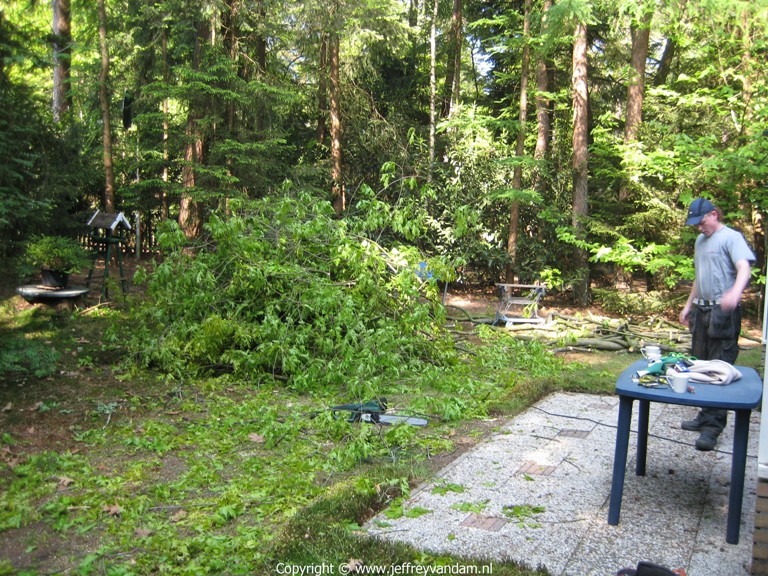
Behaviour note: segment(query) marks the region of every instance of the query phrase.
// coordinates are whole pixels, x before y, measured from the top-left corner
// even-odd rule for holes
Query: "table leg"
[[[643,476],[646,474],[647,448],[648,441],[649,421],[649,413],[650,401],[646,400],[639,400],[638,428],[637,447],[636,475]]]
[[[742,509],[749,430],[750,410],[735,410],[735,424],[729,497],[726,541],[730,544],[738,544]]]
[[[619,396],[619,413],[616,440],[614,462],[609,506],[608,519],[608,525],[617,525],[619,521],[626,467],[632,411],[633,399],[625,396]]]

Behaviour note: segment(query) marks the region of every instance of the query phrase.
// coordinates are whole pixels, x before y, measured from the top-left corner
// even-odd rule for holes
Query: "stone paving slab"
[[[693,447],[697,434],[679,429],[680,420],[694,418],[696,408],[651,403],[647,471],[644,477],[634,475],[637,403],[635,408],[620,523],[610,527],[607,522],[618,411],[618,397],[556,392],[502,426],[498,432],[439,472],[433,480],[413,492],[404,509],[422,507],[430,512],[414,518],[375,518],[366,526],[370,535],[407,543],[432,552],[469,556],[489,561],[513,560],[533,568],[544,566],[554,576],[609,576],[642,560],[686,570],[688,576],[747,576],[750,568],[756,494],[759,412],[752,415],[739,545],[726,544],[725,537],[733,432],[732,417],[714,452],[702,453]]]

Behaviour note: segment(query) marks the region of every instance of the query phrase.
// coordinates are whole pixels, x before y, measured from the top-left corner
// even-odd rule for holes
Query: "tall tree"
[[[107,39],[107,16],[105,4],[105,0],[98,0],[99,40],[101,62],[99,80],[99,96],[102,125],[103,159],[105,174],[105,185],[103,199],[104,210],[108,213],[116,212],[115,181],[113,162],[111,125],[110,112],[110,100],[109,71],[110,63]]]
[[[169,160],[170,104],[167,94],[162,96],[162,163],[161,180],[163,184],[161,188],[160,197],[160,216],[163,221],[169,218],[168,186],[169,180]],[[170,72],[168,48],[168,30],[166,25],[160,27],[162,74],[163,84],[167,86],[170,84]]]
[[[317,125],[316,132],[318,142],[322,145],[326,144],[327,136],[327,132],[326,117],[329,111],[328,104],[328,32],[320,32],[319,49],[318,76],[317,101]]]
[[[523,45],[520,78],[520,88],[518,118],[518,129],[515,154],[518,160],[514,168],[512,186],[515,191],[522,191],[522,158],[526,152],[524,148],[526,133],[528,98],[528,81],[530,61],[530,49],[529,44],[530,36],[531,0],[525,0],[524,7],[523,38]],[[520,203],[518,199],[513,198],[510,209],[509,228],[507,247],[509,261],[506,271],[506,280],[509,284],[514,282],[517,263],[517,247]]]
[[[673,2],[667,2],[664,6],[665,10],[660,14],[659,20],[663,23],[662,18],[666,18],[666,26],[662,31],[665,36],[663,40],[664,46],[660,56],[657,61],[655,73],[652,79],[652,85],[656,88],[667,83],[672,68],[672,64],[678,54],[681,43],[686,44],[688,40],[687,35],[684,29],[688,26],[683,17],[688,0],[677,0]]]
[[[437,83],[436,75],[437,59],[437,23],[439,8],[439,0],[433,0],[432,11],[430,22],[430,69],[429,126],[428,179],[431,183],[433,166],[436,158],[436,147]]]
[[[256,75],[259,80],[265,82],[267,71],[267,58],[268,40],[266,32],[266,28],[267,12],[264,0],[258,0],[255,12],[258,24],[256,36],[254,40],[255,44],[255,55]],[[267,129],[268,124],[267,119],[267,104],[263,98],[257,98],[256,120],[256,131],[260,133]]]
[[[665,46],[658,64],[653,80],[653,85],[658,87],[666,83],[671,70],[671,66],[677,47],[677,41],[673,38],[667,38],[665,41]]]
[[[588,46],[587,27],[585,21],[579,21],[576,25],[574,36],[572,63],[573,130],[573,140],[572,144],[573,154],[573,184],[572,223],[578,235],[584,230],[584,220],[588,213],[588,160],[589,108],[587,50]],[[575,272],[577,276],[573,286],[575,299],[579,304],[587,306],[589,300],[589,286],[590,278],[587,253],[583,248],[575,247]]]
[[[619,201],[624,202],[630,197],[630,185],[633,175],[633,163],[631,159],[633,146],[636,145],[638,132],[642,119],[642,111],[644,96],[646,68],[646,63],[648,56],[651,22],[653,15],[653,3],[645,3],[640,6],[641,13],[638,18],[633,19],[630,27],[631,43],[631,60],[632,76],[629,81],[627,96],[625,128],[624,132],[625,168],[625,176],[619,191]]]
[[[53,99],[52,107],[54,121],[59,122],[62,116],[72,106],[71,84],[72,33],[71,28],[71,19],[70,0],[52,0],[52,10],[53,14],[52,23],[53,55],[54,66],[53,79]]]
[[[441,114],[444,118],[449,117],[453,105],[457,105],[460,97],[461,70],[462,34],[463,23],[462,10],[462,0],[453,0],[453,5],[449,40],[448,44],[450,48],[448,56],[448,64],[446,68],[446,78],[444,88],[443,102]]]
[[[184,161],[184,165],[182,169],[182,183],[183,189],[180,201],[179,214],[179,224],[186,237],[190,239],[199,237],[202,231],[203,223],[203,205],[195,196],[195,190],[197,183],[196,168],[203,163],[203,143],[202,134],[199,123],[201,118],[200,103],[193,98],[189,103],[185,133],[186,139]],[[201,70],[203,45],[206,41],[208,26],[205,21],[200,20],[196,23],[192,64],[193,71]]]
[[[409,0],[408,9],[408,23],[411,28],[417,27],[418,23],[418,15],[419,13],[418,0]]]
[[[241,0],[229,0],[222,14],[223,20],[222,25],[224,37],[224,48],[232,65],[240,72],[239,59],[240,48],[238,32],[238,19],[239,13],[242,8],[241,4]],[[226,115],[227,126],[230,133],[234,132],[236,128],[236,104],[234,100],[227,102]],[[259,55],[257,52],[257,70],[259,66]],[[257,51],[259,46],[257,42]]]
[[[546,157],[549,149],[552,131],[550,119],[551,113],[551,99],[549,95],[551,91],[550,80],[550,75],[547,62],[549,56],[542,50],[538,50],[536,60],[536,91],[535,102],[537,122],[537,135],[534,153],[534,158],[537,162],[534,174],[533,186],[536,192],[542,194],[545,181],[542,175],[543,170],[542,163]],[[542,7],[542,17],[541,21],[542,37],[546,32],[547,14],[552,5],[552,0],[544,0]]]
[[[346,208],[346,197],[344,184],[342,176],[342,148],[341,135],[342,131],[341,110],[340,63],[339,57],[340,43],[338,32],[332,31],[329,35],[329,59],[330,101],[330,114],[331,162],[332,192],[333,204],[336,214],[340,217]]]

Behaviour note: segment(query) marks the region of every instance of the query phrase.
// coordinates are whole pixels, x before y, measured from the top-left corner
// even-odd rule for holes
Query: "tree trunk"
[[[169,148],[168,143],[170,135],[170,111],[169,96],[164,96],[162,102],[162,115],[163,133],[162,137],[163,145],[163,167],[161,177],[164,184],[161,194],[161,219],[166,221],[169,217],[169,209],[168,202],[167,185],[169,181]],[[170,76],[167,33],[167,28],[163,26],[161,34],[162,65],[163,69],[163,79],[164,85],[168,86],[170,82]]]
[[[52,109],[54,121],[59,122],[63,114],[70,109],[72,104],[71,93],[71,61],[72,49],[70,0],[52,0],[53,17],[52,21],[53,53],[54,70],[53,75]]]
[[[267,15],[264,0],[259,0],[256,8],[261,26],[255,39],[256,48],[255,49],[257,73],[260,76],[265,75],[267,70],[267,37],[265,31],[266,19]]]
[[[754,49],[753,36],[751,29],[750,13],[746,10],[742,14],[741,23],[742,45],[741,65],[742,77],[742,96],[744,111],[739,131],[742,136],[748,127],[755,124],[754,111],[752,104],[754,97],[754,84],[758,79],[755,73],[756,65],[753,56]],[[750,189],[755,183],[750,183],[747,187],[740,190],[741,202],[742,207],[746,213],[751,213],[751,220],[753,235],[753,243],[757,266],[765,274],[764,266],[766,254],[765,247],[766,241],[764,216],[760,209],[760,205],[751,201]]]
[[[441,116],[445,118],[449,117],[452,108],[452,104],[457,104],[460,93],[460,73],[462,38],[462,0],[453,0],[453,4],[449,58],[448,66],[447,67]]]
[[[631,63],[633,74],[628,86],[626,118],[625,122],[624,141],[625,151],[637,141],[637,135],[642,119],[642,109],[644,97],[646,62],[648,54],[651,21],[653,14],[649,9],[643,15],[642,21],[638,25],[632,24],[631,33],[632,44]],[[633,163],[625,158],[624,167],[624,177],[619,192],[619,202],[626,202],[630,195],[630,183],[633,173]]]
[[[229,59],[237,67],[239,75],[239,43],[237,35],[237,18],[240,7],[240,0],[230,0],[222,14],[223,43]],[[235,104],[232,100],[226,103],[226,124],[231,135],[234,132],[236,123],[236,113]]]
[[[658,86],[665,84],[671,70],[671,63],[674,57],[677,45],[675,40],[669,37],[666,41],[664,50],[661,57],[654,80],[653,85]]]
[[[229,59],[236,71],[238,78],[245,79],[245,73],[240,63],[240,44],[238,36],[238,16],[242,7],[241,0],[229,0],[225,3],[222,15],[223,44]],[[226,104],[226,126],[229,137],[233,137],[239,125],[236,104],[231,98]],[[257,96],[254,103],[257,130],[262,130],[259,121],[262,117],[262,105]],[[228,215],[230,212],[230,197],[227,193],[221,200],[221,206]],[[229,176],[233,176],[233,160],[229,157],[225,162]],[[257,74],[259,74],[257,59]]]
[[[462,0],[454,0],[452,18],[452,24],[454,32],[454,41],[455,45],[454,58],[454,73],[451,94],[451,110],[454,110],[459,105],[461,92],[461,60],[463,41],[463,18],[462,14],[463,10],[462,4]]]
[[[584,225],[583,219],[588,215],[588,92],[587,51],[587,26],[583,23],[578,23],[574,37],[572,86],[573,94],[573,205],[572,223],[577,235],[580,236]],[[584,306],[589,304],[589,279],[588,256],[586,250],[576,247],[574,261],[577,278],[574,282],[574,296],[577,303]]]
[[[179,216],[179,224],[186,237],[190,239],[198,238],[202,232],[202,207],[199,202],[194,199],[194,190],[196,183],[195,165],[201,162],[202,156],[202,141],[197,132],[197,121],[190,110],[187,121],[186,133],[187,141],[185,148],[185,163],[181,172],[183,190],[180,201]]]
[[[665,47],[663,52],[654,78],[653,85],[658,86],[665,84],[671,71],[671,64],[677,52],[678,43],[673,36],[666,39]],[[682,15],[684,14],[688,0],[679,0],[676,7],[677,19],[674,14],[673,12],[673,21],[682,23]],[[673,34],[684,34],[678,28]]]
[[[408,19],[409,27],[414,28],[418,25],[418,13],[419,11],[418,0],[409,0]]]
[[[536,65],[536,82],[537,86],[535,100],[537,120],[537,136],[534,154],[534,158],[537,162],[533,179],[533,187],[540,194],[544,193],[545,181],[542,175],[543,171],[541,164],[547,156],[551,139],[551,99],[545,95],[552,92],[548,67],[546,57],[540,54],[537,58]],[[546,26],[547,13],[552,5],[552,0],[545,0],[542,9],[542,33]]]
[[[328,57],[328,35],[325,33],[321,33],[320,40],[318,71],[318,91],[317,95],[318,99],[317,138],[319,144],[324,145],[327,139],[327,130],[326,119],[328,112],[328,89],[327,85],[328,71],[328,67],[327,63]]]
[[[99,36],[101,59],[99,82],[99,96],[102,124],[103,154],[103,160],[105,172],[105,185],[103,203],[105,212],[112,213],[116,212],[115,185],[113,162],[109,96],[109,55],[107,43],[107,18],[105,4],[105,0],[98,0]]]
[[[341,216],[346,208],[346,201],[344,185],[342,177],[342,156],[341,133],[342,129],[340,99],[340,63],[339,49],[340,43],[338,33],[333,32],[329,35],[330,93],[331,148],[332,174],[332,201],[337,216]]]
[[[524,147],[526,132],[528,98],[527,98],[530,51],[528,42],[530,34],[530,14],[531,0],[525,0],[523,32],[523,38],[524,42],[521,65],[521,76],[518,117],[519,123],[516,145],[516,157],[521,158],[525,153]],[[507,248],[509,259],[506,269],[506,281],[514,284],[517,265],[517,248],[519,221],[519,200],[513,200],[510,210],[509,229]],[[514,190],[522,190],[522,167],[519,163],[514,167],[512,186]]]
[[[257,33],[255,40],[255,52],[256,74],[258,78],[264,81],[267,70],[267,38],[264,30],[266,21],[266,10],[263,0],[259,0],[256,8],[261,25]],[[265,98],[259,97],[256,102],[257,107],[256,114],[256,131],[260,133],[268,129],[269,123],[269,107],[268,102]]]
[[[184,190],[181,195],[179,213],[179,224],[186,237],[190,239],[198,238],[202,234],[203,220],[203,212],[202,205],[194,197],[194,189],[196,185],[196,175],[195,166],[202,163],[203,149],[202,138],[199,132],[197,103],[190,101],[186,129],[185,163],[182,169],[182,186]],[[201,57],[202,43],[205,39],[206,31],[204,23],[198,23],[192,66],[194,70],[199,70],[201,65]]]
[[[430,42],[430,110],[428,174],[427,179],[431,184],[432,176],[432,172],[436,157],[436,134],[437,92],[436,69],[436,47],[437,23],[439,4],[439,0],[433,0],[433,9],[431,17]]]

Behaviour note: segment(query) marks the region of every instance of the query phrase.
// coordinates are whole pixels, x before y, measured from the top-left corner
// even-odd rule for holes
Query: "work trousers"
[[[689,319],[689,326],[692,336],[692,343],[691,356],[701,360],[722,360],[729,363],[734,364],[738,355],[738,339],[740,334],[742,313],[740,305],[730,311],[723,311],[719,305],[711,306],[702,306],[696,305],[692,309]],[[702,424],[703,429],[709,429],[719,435],[727,424],[727,410],[702,408],[697,418]]]

